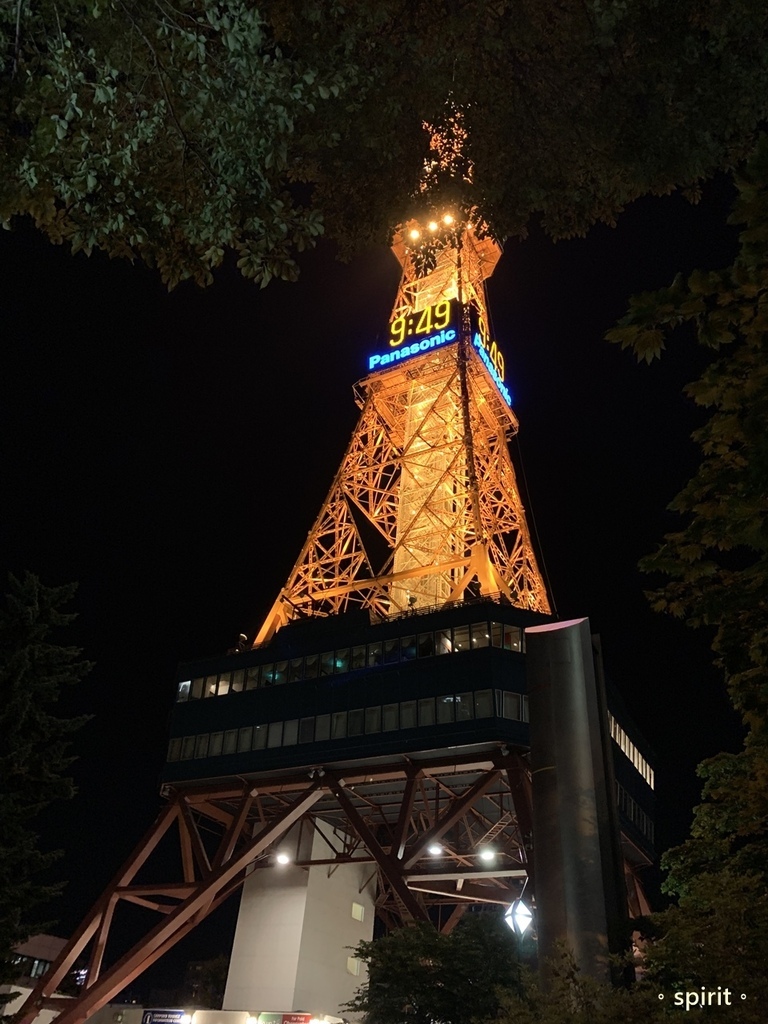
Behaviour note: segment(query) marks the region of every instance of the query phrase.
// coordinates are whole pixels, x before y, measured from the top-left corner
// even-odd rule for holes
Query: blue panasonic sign
[[[368,358],[368,370],[373,371],[418,355],[440,346],[456,341],[457,334],[454,328],[440,331],[430,336],[393,350],[379,354],[373,355]]]

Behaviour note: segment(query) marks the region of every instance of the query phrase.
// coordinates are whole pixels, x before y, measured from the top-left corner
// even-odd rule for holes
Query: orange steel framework
[[[507,442],[517,429],[517,421],[473,347],[466,317],[458,341],[379,371],[359,383],[355,392],[361,415],[335,479],[289,577],[257,635],[255,645],[267,643],[276,630],[298,616],[335,615],[359,605],[381,618],[422,607],[446,605],[476,595],[499,595],[520,608],[549,613],[549,602],[533,550]],[[492,273],[501,252],[491,238],[477,238],[470,224],[451,230],[446,241],[435,250],[430,272],[418,274],[416,246],[408,244],[409,236],[422,233],[413,221],[397,235],[393,249],[404,269],[392,317],[418,313],[440,301],[456,299],[477,309],[481,330],[490,337],[483,281]]]
[[[30,1024],[44,1007],[59,1009],[57,1024],[80,1024],[108,1002],[235,892],[253,870],[274,870],[275,844],[293,843],[300,830],[331,826],[336,840],[325,859],[300,862],[333,871],[349,861],[368,862],[377,878],[377,911],[387,925],[430,919],[450,931],[469,905],[486,902],[510,905],[531,878],[531,783],[525,752],[495,742],[449,751],[345,763],[163,787],[166,804],[155,823],[31,995],[19,1015],[19,1024]],[[546,591],[535,559],[507,445],[518,423],[471,344],[466,317],[457,343],[420,355],[370,376],[358,385],[359,421],[326,500],[286,584],[255,639],[265,644],[281,626],[297,616],[337,614],[357,605],[382,619],[405,610],[452,604],[473,596],[494,596],[530,611],[549,612]],[[476,237],[470,225],[445,234],[427,274],[417,272],[416,249],[405,241],[417,227],[407,224],[392,247],[404,268],[392,319],[452,298],[476,306],[481,327],[490,335],[483,288],[501,253],[493,240]],[[107,968],[104,956],[118,910],[127,903],[147,909],[155,922],[135,945]],[[163,882],[139,879],[158,859],[157,847],[173,843],[177,865]],[[55,996],[56,986],[88,955],[85,987],[74,1000]],[[492,864],[479,856],[492,843]]]

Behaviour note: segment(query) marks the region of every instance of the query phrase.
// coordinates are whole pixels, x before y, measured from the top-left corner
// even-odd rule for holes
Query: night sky
[[[152,271],[98,255],[72,257],[22,225],[0,236],[3,290],[0,362],[0,463],[2,474],[0,568],[34,571],[49,585],[78,580],[77,621],[63,641],[77,643],[96,665],[88,679],[63,700],[62,713],[95,716],[75,739],[77,796],[69,805],[48,811],[42,824],[43,844],[65,850],[55,872],[70,882],[54,910],[58,934],[68,935],[152,821],[160,804],[157,788],[178,661],[224,652],[241,632],[253,634],[284,582],[337,468],[357,417],[351,389],[386,326],[398,279],[398,264],[384,247],[342,265],[327,243],[303,259],[299,284],[274,283],[262,292],[228,265],[205,292],[188,282],[169,294]],[[708,652],[709,637],[649,612],[642,590],[650,585],[635,566],[676,522],[664,508],[696,467],[697,452],[688,435],[703,416],[681,392],[706,363],[707,355],[682,336],[651,368],[602,338],[626,309],[630,294],[668,284],[677,271],[725,265],[735,255],[736,231],[724,225],[732,191],[719,180],[696,207],[677,196],[642,200],[623,213],[617,228],[597,227],[588,238],[552,244],[534,225],[529,240],[509,242],[489,288],[492,321],[506,355],[507,375],[522,430],[513,450],[532,527],[560,618],[587,615],[602,638],[607,673],[656,752],[659,848],[683,840],[700,787],[693,768],[703,757],[739,744],[739,730]]]

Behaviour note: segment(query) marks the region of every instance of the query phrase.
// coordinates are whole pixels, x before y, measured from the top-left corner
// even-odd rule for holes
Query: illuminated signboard
[[[389,341],[387,350],[368,357],[368,372],[374,372],[456,341],[460,335],[461,311],[460,304],[455,300],[442,300],[437,303],[418,312],[410,312],[395,318],[389,326]],[[474,303],[470,308],[470,330],[473,344],[506,404],[511,407],[511,395],[505,383],[504,358],[496,342],[489,339]]]
[[[460,322],[459,305],[456,301],[443,300],[421,311],[408,313],[396,318],[389,326],[389,343],[386,351],[368,357],[368,372],[384,368],[393,364],[424,353],[432,349],[454,342],[458,339]]]

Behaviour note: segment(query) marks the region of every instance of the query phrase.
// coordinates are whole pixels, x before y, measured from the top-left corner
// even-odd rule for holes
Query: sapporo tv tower
[[[46,1005],[60,1009],[59,1024],[75,1024],[88,1018],[239,889],[241,903],[223,1008],[256,1016],[269,1010],[337,1014],[365,978],[350,948],[372,936],[376,917],[389,929],[416,920],[450,932],[470,906],[531,907],[543,953],[564,939],[585,971],[605,975],[607,954],[621,945],[622,920],[646,907],[634,872],[652,859],[653,773],[637,739],[604,687],[598,647],[585,620],[555,623],[535,557],[507,443],[516,430],[504,357],[490,330],[483,285],[501,254],[496,243],[467,222],[444,213],[431,222],[405,224],[392,247],[404,270],[385,341],[366,355],[368,375],[354,388],[361,415],[333,483],[291,573],[251,644],[216,659],[182,666],[162,792],[167,801],[158,819],[27,1001],[22,1021],[29,1024]],[[146,908],[150,921],[143,939],[112,963],[107,953],[116,915],[126,901]],[[165,882],[142,880],[159,844],[175,844],[179,871]],[[77,999],[56,1000],[56,985],[88,953],[88,980]]]

